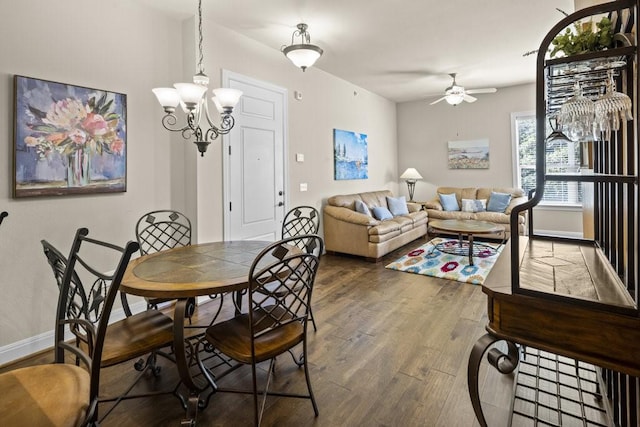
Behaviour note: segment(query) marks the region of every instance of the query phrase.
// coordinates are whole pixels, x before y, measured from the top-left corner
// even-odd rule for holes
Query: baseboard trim
[[[26,357],[30,355],[53,347],[54,335],[54,329],[46,332],[0,347],[0,366],[2,366]],[[111,312],[110,323],[125,319],[124,309],[120,308]],[[133,313],[140,312],[146,310],[146,301],[140,301],[130,306]]]
[[[548,230],[544,230],[534,229],[534,235],[550,236],[563,237],[567,238],[582,239],[583,237],[583,232],[570,232],[566,231]]]

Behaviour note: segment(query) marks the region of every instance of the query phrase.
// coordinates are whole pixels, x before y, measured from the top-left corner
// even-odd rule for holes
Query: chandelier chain
[[[198,69],[198,73],[204,74],[203,59],[203,40],[202,17],[202,0],[199,0],[198,5],[198,32],[199,36],[198,47],[199,52]]]

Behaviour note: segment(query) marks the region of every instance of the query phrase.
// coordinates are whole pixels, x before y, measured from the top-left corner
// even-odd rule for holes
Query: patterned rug
[[[434,238],[426,244],[413,250],[406,255],[386,266],[386,268],[401,271],[479,285],[483,283],[504,246],[498,243],[474,242],[473,253],[474,251],[473,261],[474,265],[469,265],[468,252],[468,244],[465,240],[460,247],[458,239]]]

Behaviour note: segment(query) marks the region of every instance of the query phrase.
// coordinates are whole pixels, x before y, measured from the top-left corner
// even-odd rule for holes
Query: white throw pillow
[[[486,211],[486,199],[462,199],[462,211],[467,212],[473,212],[473,213]]]

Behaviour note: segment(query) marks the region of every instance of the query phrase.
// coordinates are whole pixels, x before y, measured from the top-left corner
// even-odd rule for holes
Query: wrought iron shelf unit
[[[564,18],[548,32],[538,51],[536,70],[536,187],[529,201],[512,209],[510,222],[511,238],[482,287],[488,299],[488,315],[487,334],[478,340],[470,355],[468,369],[468,390],[480,426],[487,426],[480,403],[478,386],[480,362],[486,352],[490,364],[503,373],[510,373],[517,367],[519,358],[518,344],[528,346],[589,363],[599,367],[598,374],[603,396],[609,403],[611,424],[620,427],[638,427],[640,423],[640,232],[640,194],[638,178],[640,174],[639,113],[638,36],[626,30],[616,39],[625,41],[624,46],[557,59],[545,58],[554,38],[584,20],[599,19],[603,16],[627,22],[637,23],[640,0],[617,0],[582,9]],[[586,142],[592,164],[593,174],[562,174],[546,172],[547,154],[555,148],[547,139],[547,122],[575,92],[573,88],[579,81],[584,96],[593,100],[601,96],[612,73],[618,92],[628,95],[632,104],[631,119],[610,127],[605,134]],[[543,197],[546,183],[555,181],[582,183],[593,188],[593,238],[569,239],[553,236],[536,236],[530,223],[529,236],[518,236],[518,215],[525,210],[531,214]],[[538,286],[545,280],[531,267],[536,260],[535,251],[546,251],[546,243],[565,248],[565,255],[579,254],[585,262],[591,282],[597,290],[592,297],[578,296],[556,288],[555,266],[550,281],[554,287]],[[507,354],[491,346],[501,339],[507,342]],[[532,269],[520,270],[525,263]],[[573,276],[566,280],[580,281]]]

